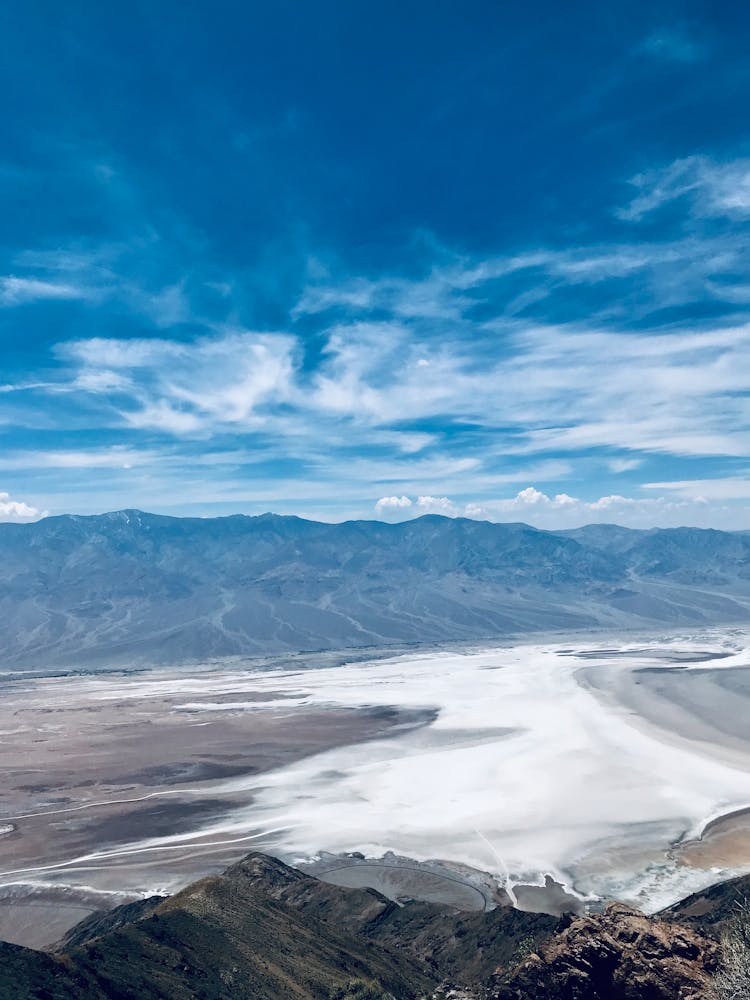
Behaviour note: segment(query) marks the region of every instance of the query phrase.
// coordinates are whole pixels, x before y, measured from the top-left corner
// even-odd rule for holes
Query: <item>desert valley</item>
[[[174,891],[254,850],[264,851],[336,885],[376,888],[392,899],[415,898],[484,912],[500,906],[552,913],[595,911],[615,899],[652,913],[716,882],[750,871],[750,633],[737,625],[663,629],[634,617],[629,631],[581,630],[446,645],[242,656],[124,669],[99,650],[100,663],[76,669],[75,659],[44,672],[30,659],[4,674],[1,712],[3,788],[0,938],[35,947],[50,945],[84,916],[100,909]],[[652,546],[644,584],[629,571],[629,589],[652,587],[671,597],[672,616],[702,616],[710,580],[729,609],[745,602],[744,536],[632,534],[630,548]],[[519,582],[519,529],[428,518],[409,527],[410,535],[444,551],[459,531],[461,565],[448,578],[468,592],[502,587],[536,614],[527,586],[542,608],[557,580]],[[130,514],[115,520],[117,557],[125,567],[146,555],[155,568],[136,600],[150,599],[154,616],[168,622],[192,595],[155,596],[184,552],[197,564],[202,535],[209,534],[215,559],[221,558],[221,522],[188,524]],[[273,562],[272,577],[294,546],[296,587],[306,604],[281,596],[269,616],[310,614],[312,601],[352,623],[362,611],[362,589],[347,609],[310,590],[312,557],[321,560],[320,526],[297,521],[229,520],[231,546],[249,545]],[[535,548],[525,572],[539,575],[540,551],[550,546],[580,568],[597,558],[579,542],[524,528],[524,544]],[[405,603],[371,584],[367,612],[383,631],[403,628]],[[46,560],[46,601],[70,591],[78,570],[58,541],[56,563]],[[112,557],[100,543],[87,585],[68,615],[107,595],[92,593]],[[74,522],[76,561],[108,525],[99,518]],[[365,525],[344,530],[363,539],[350,557],[365,580],[374,578],[360,563],[373,552]],[[13,530],[33,557],[35,534],[68,528],[64,520]],[[421,557],[413,548],[387,548],[385,572]],[[130,647],[148,640],[143,627],[109,621]],[[735,546],[737,560],[723,563],[724,587],[716,586],[716,546]],[[607,589],[595,582],[600,603],[622,600],[612,561]],[[340,594],[343,569],[315,577],[318,588]],[[685,552],[698,538],[705,543],[686,580]],[[211,615],[219,637],[232,609]],[[480,558],[490,541],[504,554]],[[636,559],[621,541],[623,565]],[[161,658],[175,654],[166,637]],[[663,617],[666,597],[650,613]],[[475,557],[465,539],[478,537]]]

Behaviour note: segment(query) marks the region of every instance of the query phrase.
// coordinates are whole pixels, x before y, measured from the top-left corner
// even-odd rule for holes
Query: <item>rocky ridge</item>
[[[715,900],[685,901],[686,923],[678,906],[656,920],[616,903],[602,913],[561,919],[501,907],[489,913],[461,913],[448,907],[414,902],[399,906],[375,891],[334,887],[261,854],[252,854],[220,875],[203,879],[172,897],[152,899],[85,919],[51,953],[0,944],[0,996],[23,1000],[304,1000],[418,1000],[431,997],[475,998],[485,1000],[696,1000],[704,998],[719,961],[718,934],[734,899],[750,891],[750,878],[732,883]]]

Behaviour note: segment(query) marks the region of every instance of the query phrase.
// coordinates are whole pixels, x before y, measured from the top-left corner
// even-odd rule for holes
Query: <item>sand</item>
[[[750,868],[750,809],[742,809],[718,817],[706,824],[698,837],[687,839],[675,848],[674,855],[680,864],[712,871],[727,868]]]

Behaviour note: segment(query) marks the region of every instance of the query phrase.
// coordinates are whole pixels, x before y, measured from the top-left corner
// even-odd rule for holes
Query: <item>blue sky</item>
[[[639,526],[689,524],[750,529],[750,12],[744,4],[412,2],[134,2],[128,5],[30,0],[0,8],[0,73],[5,98],[0,139],[0,517],[7,520],[130,507],[185,514],[279,511],[335,520],[351,517],[398,519],[436,512],[561,527],[602,520]]]

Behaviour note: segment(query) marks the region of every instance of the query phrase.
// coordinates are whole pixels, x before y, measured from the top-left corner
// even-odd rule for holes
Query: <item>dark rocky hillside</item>
[[[552,933],[555,919],[506,909],[487,914],[461,914],[444,907],[416,904],[401,908],[373,890],[351,890],[329,885],[262,855],[252,855],[220,876],[206,878],[170,898],[149,900],[88,919],[70,931],[52,955],[10,945],[0,945],[0,996],[22,1000],[41,997],[57,1000],[117,998],[121,1000],[235,1000],[290,1000],[392,997],[409,1000],[431,995],[446,975],[457,981],[488,979],[499,961],[511,961],[517,952]]]
[[[713,938],[697,929],[662,920],[651,919],[620,904],[612,904],[601,914],[562,920],[556,934],[518,966],[510,970],[499,969],[490,992],[492,1000],[656,1000],[704,1000],[719,963],[719,946]]]
[[[737,916],[739,909],[750,901],[750,876],[742,876],[716,884],[706,889],[691,895],[664,911],[664,916],[717,933],[730,921]]]
[[[562,629],[746,622],[750,606],[750,534],[691,529],[633,531],[603,524],[556,534],[520,524],[499,524],[430,516],[396,525],[373,522],[326,524],[272,515],[205,519],[161,517],[133,510],[91,517],[61,516],[26,525],[0,524],[0,639],[5,669],[176,663],[218,657],[481,639]]]
[[[678,907],[656,920],[615,904],[599,915],[557,919],[501,907],[489,913],[460,913],[444,906],[416,903],[399,906],[372,890],[345,889],[324,883],[263,855],[252,854],[220,876],[206,878],[170,898],[156,898],[90,917],[73,929],[53,952],[44,953],[6,944],[0,945],[0,997],[16,1000],[251,1000],[403,1000],[450,995],[489,1000],[701,1000],[718,962],[716,939],[701,926],[702,921],[715,932],[720,928],[726,901],[738,888],[705,895],[701,917],[694,912],[695,899],[685,902],[690,922],[683,922]]]

